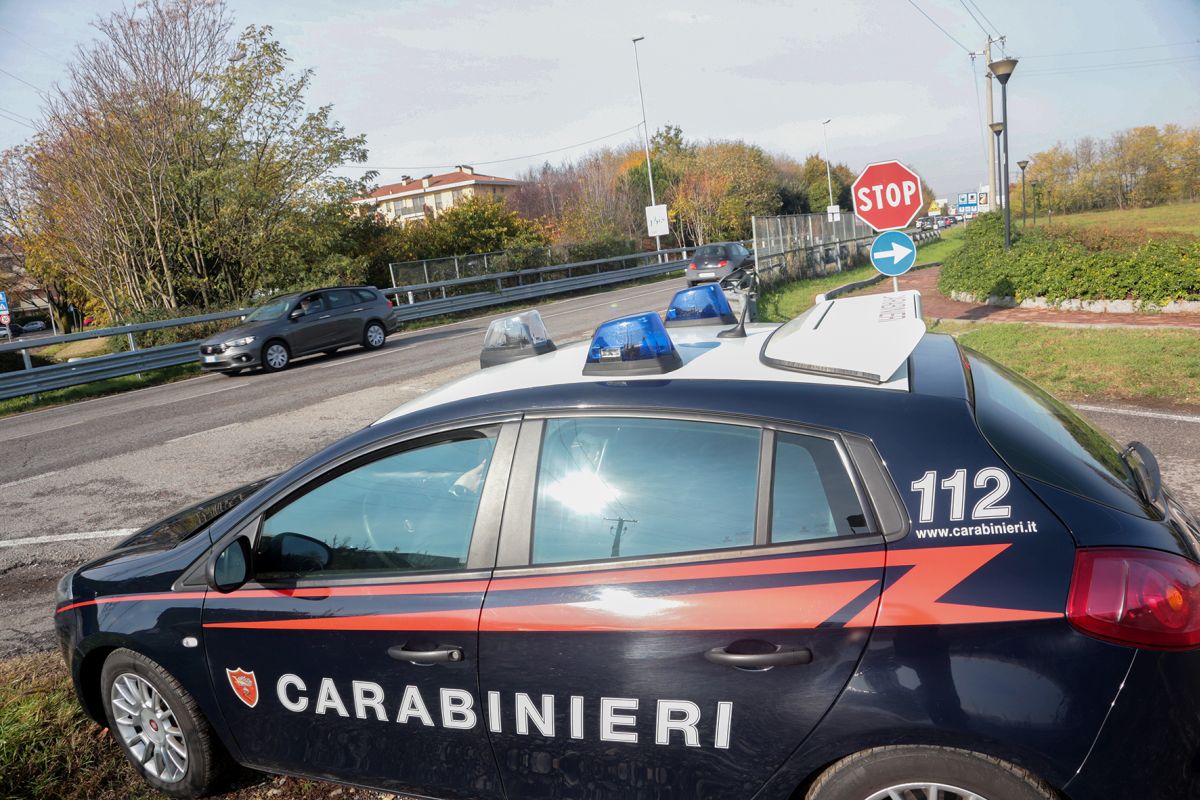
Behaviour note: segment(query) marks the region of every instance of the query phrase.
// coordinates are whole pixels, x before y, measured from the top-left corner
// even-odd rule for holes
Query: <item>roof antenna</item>
[[[733,328],[721,331],[717,334],[717,338],[746,338],[746,325],[750,304],[750,298],[756,294],[759,280],[756,270],[750,268],[734,288],[743,293],[741,314],[737,325]]]

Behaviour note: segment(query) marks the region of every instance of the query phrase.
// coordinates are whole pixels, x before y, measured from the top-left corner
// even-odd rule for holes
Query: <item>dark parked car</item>
[[[754,256],[748,249],[736,242],[728,242],[703,245],[696,250],[687,269],[687,282],[689,286],[705,282],[718,282],[737,270],[752,265]]]
[[[266,371],[278,371],[286,368],[293,358],[319,352],[331,354],[342,347],[360,344],[369,350],[382,347],[388,334],[395,331],[397,323],[389,303],[376,287],[350,286],[323,289],[279,296],[260,306],[247,316],[241,325],[206,339],[200,345],[200,361],[203,369],[233,375],[246,368],[261,366]]]

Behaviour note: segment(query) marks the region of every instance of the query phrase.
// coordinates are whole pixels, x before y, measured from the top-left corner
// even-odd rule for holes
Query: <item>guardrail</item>
[[[134,324],[0,344],[0,352],[25,351],[27,369],[0,374],[0,400],[194,362],[197,358],[198,340],[156,347],[138,349],[133,335],[142,332],[197,323],[244,317],[251,309],[242,309],[171,320]],[[494,290],[397,305],[393,312],[398,320],[405,321],[439,316],[661,275],[684,269],[685,261],[665,261],[553,280],[523,283],[524,277],[596,266],[633,259],[650,259],[686,252],[678,248],[510,273],[502,277],[523,281],[516,286],[502,286]],[[119,335],[128,335],[132,350],[67,363],[36,367],[29,367],[28,350],[35,347]],[[380,290],[386,295],[408,295],[409,291],[441,289],[441,283],[416,287],[395,287]],[[499,275],[494,274],[450,281],[455,287],[473,283],[493,283]]]

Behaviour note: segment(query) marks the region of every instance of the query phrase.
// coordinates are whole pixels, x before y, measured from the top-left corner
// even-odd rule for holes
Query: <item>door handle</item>
[[[705,659],[715,664],[748,669],[763,669],[772,667],[808,664],[812,661],[811,649],[799,647],[780,647],[775,651],[764,653],[729,653],[725,647],[712,648],[705,653]]]
[[[361,312],[365,310],[365,309],[361,307],[353,310],[353,312],[358,313],[356,312]]]
[[[330,318],[331,316],[330,314],[326,314],[321,316],[320,317],[319,315],[318,320],[322,320]]]
[[[397,645],[388,648],[387,652],[390,657],[397,660],[426,665],[434,664],[462,662],[463,658],[462,648],[455,646],[441,646],[431,649],[408,649],[403,645]]]

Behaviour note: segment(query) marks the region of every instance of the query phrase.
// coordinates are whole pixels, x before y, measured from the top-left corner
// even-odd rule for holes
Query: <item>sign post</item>
[[[0,291],[0,325],[5,326],[7,337],[11,342],[12,336],[11,328],[9,327],[11,320],[10,311],[7,298],[7,293],[4,291]]]
[[[925,206],[919,176],[899,161],[892,160],[869,164],[852,184],[851,191],[855,215],[880,234],[872,243],[870,253],[873,266],[881,273],[893,277],[893,291],[898,291],[898,276],[905,273],[915,264],[916,246],[912,238],[902,232]]]

